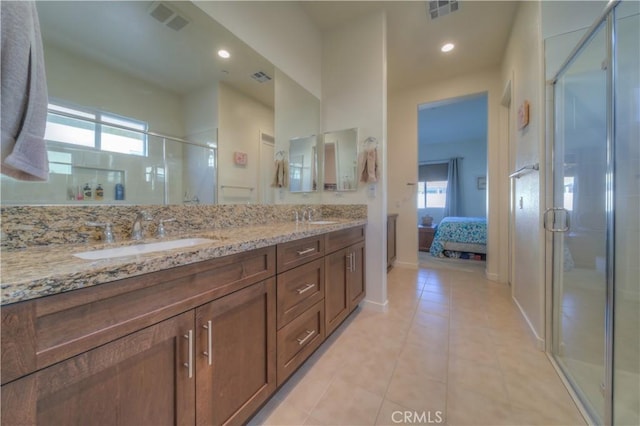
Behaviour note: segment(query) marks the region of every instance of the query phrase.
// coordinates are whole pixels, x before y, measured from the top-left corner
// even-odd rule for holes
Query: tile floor
[[[356,310],[307,362],[275,395],[251,421],[251,425],[375,425],[415,424],[486,425],[585,425],[584,421],[546,356],[535,348],[526,325],[511,298],[509,287],[485,279],[479,269],[473,272],[454,269],[408,269],[396,267],[388,275],[389,310],[385,314],[363,309]]]

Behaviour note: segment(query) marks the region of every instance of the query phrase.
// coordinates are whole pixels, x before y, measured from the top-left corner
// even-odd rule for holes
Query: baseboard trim
[[[515,297],[512,297],[512,299],[520,311],[521,314],[525,320],[529,327],[536,341],[536,346],[539,351],[545,352],[546,350],[545,340],[539,336],[525,312],[524,310]]]
[[[418,269],[418,263],[404,262],[403,262],[398,261],[394,262],[394,266],[395,266],[412,269]]]
[[[366,299],[364,300],[363,300],[361,304],[362,308],[372,310],[377,312],[386,313],[388,310],[389,303],[387,299],[384,303],[382,303],[374,302]]]

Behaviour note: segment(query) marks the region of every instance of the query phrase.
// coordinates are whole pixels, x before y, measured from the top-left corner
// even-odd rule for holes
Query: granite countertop
[[[168,250],[139,255],[97,260],[84,260],[73,256],[73,253],[134,244],[130,240],[111,244],[90,244],[36,247],[19,250],[0,252],[2,281],[1,286],[2,305],[18,302],[96,285],[134,276],[238,253],[338,230],[366,224],[366,219],[339,219],[325,218],[337,222],[332,224],[318,225],[287,223],[276,223],[265,225],[234,227],[181,234],[169,235],[164,240],[170,240],[195,237],[212,239],[212,242],[191,247]],[[156,239],[148,239],[137,243],[155,242],[160,241]]]

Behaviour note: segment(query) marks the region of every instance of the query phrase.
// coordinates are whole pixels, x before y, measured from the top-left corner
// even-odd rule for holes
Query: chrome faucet
[[[166,231],[164,225],[166,223],[175,221],[174,217],[169,219],[160,219],[156,231],[156,237],[160,238],[164,238],[166,235]]]
[[[137,214],[132,226],[132,230],[131,237],[134,240],[139,240],[143,239],[144,235],[143,224],[141,223],[145,220],[152,220],[152,217],[145,211],[141,211],[137,213]]]

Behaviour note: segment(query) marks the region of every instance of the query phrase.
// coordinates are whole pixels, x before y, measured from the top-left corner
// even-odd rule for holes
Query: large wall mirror
[[[324,154],[324,191],[357,191],[358,187],[357,171],[358,161],[358,128],[352,128],[339,131],[326,132],[323,136]]]
[[[139,1],[39,1],[37,7],[42,31],[50,106],[46,137],[51,171],[48,182],[21,182],[2,176],[2,205],[115,203],[138,204],[231,203],[269,202],[268,197],[260,198],[259,183],[273,165],[275,132],[274,86],[276,70],[270,62],[258,54],[191,2]],[[218,55],[219,50],[229,51],[230,57],[224,58]],[[263,151],[270,142],[272,151]]]

